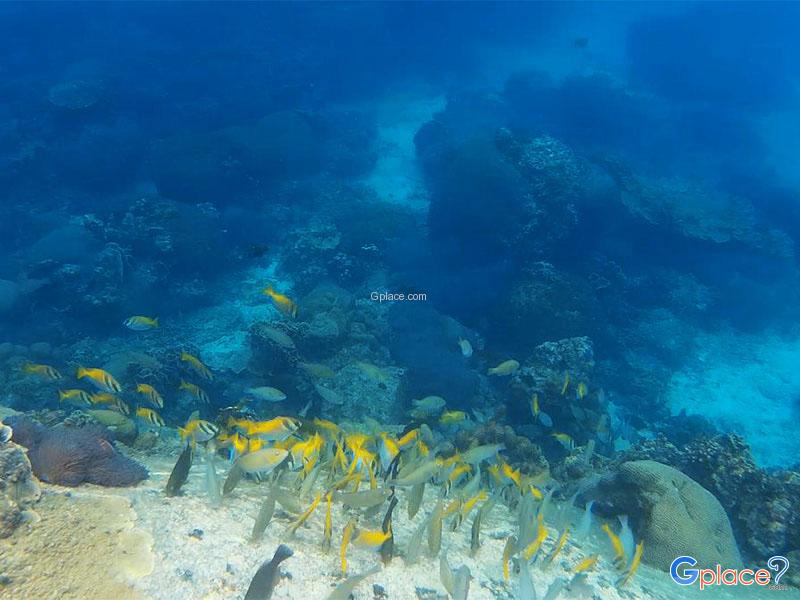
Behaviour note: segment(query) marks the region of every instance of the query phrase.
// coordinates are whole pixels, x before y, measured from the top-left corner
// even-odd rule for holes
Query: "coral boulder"
[[[636,535],[644,541],[643,562],[666,571],[677,556],[689,555],[697,559],[701,567],[712,567],[719,563],[726,568],[740,567],[742,562],[728,517],[716,497],[688,476],[672,467],[653,461],[629,461],[620,465],[617,472],[603,480],[599,486],[603,503],[610,502],[616,512],[631,515]]]

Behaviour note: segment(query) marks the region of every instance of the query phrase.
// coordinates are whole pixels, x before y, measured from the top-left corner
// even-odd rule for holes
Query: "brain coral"
[[[104,486],[119,487],[135,485],[148,476],[147,470],[136,462],[117,452],[106,429],[92,426],[73,428],[60,425],[50,429],[23,416],[13,416],[5,420],[13,429],[13,441],[28,448],[28,456],[35,475],[44,482],[68,486],[76,486],[82,483],[91,483]]]
[[[617,512],[626,513],[632,518],[635,532],[644,542],[643,562],[667,571],[675,556],[692,555],[704,567],[720,564],[732,568],[741,566],[742,562],[728,517],[716,497],[688,476],[674,468],[654,461],[643,460],[623,463],[615,474],[600,483],[601,497],[612,504]]]

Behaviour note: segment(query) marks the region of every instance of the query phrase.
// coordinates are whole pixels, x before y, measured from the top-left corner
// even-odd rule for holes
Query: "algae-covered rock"
[[[25,520],[25,510],[38,500],[41,494],[39,486],[32,473],[31,465],[22,447],[10,442],[0,444],[0,538],[7,537],[12,533],[17,526]]]
[[[135,422],[131,419],[116,411],[101,409],[96,410],[88,410],[87,413],[95,420],[113,432],[115,439],[127,445],[132,445],[137,436],[137,428]]]
[[[718,563],[727,568],[741,567],[742,562],[729,519],[722,506],[715,496],[685,474],[669,466],[649,460],[627,462],[620,465],[617,472],[600,483],[600,497],[613,506],[613,510],[631,516],[636,536],[644,541],[643,562],[663,570],[668,570],[671,562],[678,556],[689,555],[697,559],[701,567],[712,567]]]

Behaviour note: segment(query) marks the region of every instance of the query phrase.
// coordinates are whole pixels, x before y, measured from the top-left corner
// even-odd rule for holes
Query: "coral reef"
[[[601,514],[628,514],[635,533],[644,543],[643,562],[663,570],[669,570],[669,566],[676,556],[691,554],[704,567],[712,567],[718,563],[732,567],[741,566],[742,562],[730,522],[723,508],[713,494],[685,474],[669,466],[650,460],[624,462],[611,474],[602,479],[597,486],[597,500],[595,505]]]
[[[85,482],[104,486],[121,487],[134,485],[147,477],[148,473],[145,468],[116,450],[106,429],[101,427],[66,427],[62,425],[49,428],[23,416],[12,416],[5,421],[14,429],[13,440],[28,449],[28,454],[34,474],[44,482],[75,487]]]
[[[0,442],[0,538],[8,537],[20,523],[26,519],[26,511],[40,498],[40,488],[32,473],[31,465],[22,447],[12,442]]]

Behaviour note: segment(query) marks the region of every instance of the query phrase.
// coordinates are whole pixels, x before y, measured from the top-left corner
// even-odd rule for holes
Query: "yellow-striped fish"
[[[511,535],[506,541],[503,552],[502,559],[503,578],[507,583],[510,579],[510,570],[509,565],[511,558],[517,551],[517,538]]]
[[[111,374],[104,370],[99,368],[89,368],[79,367],[77,371],[77,378],[80,379],[86,378],[90,380],[94,386],[102,391],[114,394],[122,391],[121,385],[118,382]]]
[[[273,306],[281,312],[282,314],[296,318],[298,309],[297,304],[286,295],[276,292],[272,286],[268,285],[263,291],[263,294],[268,296],[272,302]]]
[[[197,399],[206,404],[210,403],[209,397],[205,391],[201,388],[195,384],[188,382],[182,380],[178,389],[186,391]]]
[[[494,367],[487,370],[488,375],[503,376],[507,376],[512,374],[518,370],[521,364],[515,360],[511,359],[505,361]]]
[[[588,391],[587,385],[583,382],[580,382],[577,387],[576,392],[578,399],[581,400],[587,395]]]
[[[90,396],[92,404],[104,404],[120,412],[125,415],[130,415],[130,408],[125,402],[118,397],[107,392],[98,392]]]
[[[606,522],[601,528],[607,535],[612,545],[615,554],[614,565],[619,569],[624,569],[626,562],[626,557],[623,543],[618,535],[612,531],[609,525]]]
[[[360,530],[353,540],[353,544],[361,548],[362,548],[374,551],[378,551],[384,542],[392,536],[391,532],[379,530]]]
[[[346,576],[347,570],[346,552],[356,526],[356,520],[352,517],[344,527],[342,540],[340,548],[340,555],[342,576]]]
[[[36,375],[45,379],[52,380],[59,380],[62,376],[56,369],[51,366],[43,364],[25,363],[22,368],[24,373],[29,374]]]
[[[146,316],[136,315],[128,318],[123,323],[126,327],[134,331],[146,331],[158,328],[159,324],[158,318],[151,318]]]
[[[519,469],[513,469],[509,464],[504,461],[501,465],[501,471],[503,475],[514,483],[517,487],[521,489],[521,473]]]
[[[163,398],[157,390],[151,385],[145,383],[137,384],[136,391],[146,397],[154,405],[159,408],[163,408],[164,404]]]
[[[68,402],[77,406],[87,407],[92,405],[91,396],[83,390],[77,389],[70,389],[66,390],[58,390],[59,402]]]
[[[574,441],[572,437],[565,433],[556,432],[551,435],[554,439],[560,443],[563,447],[569,451],[572,451],[575,447]]]
[[[552,563],[559,554],[563,548],[566,543],[568,537],[569,531],[569,527],[565,526],[558,540],[554,549],[548,558],[547,561],[548,564]]]
[[[183,428],[178,427],[179,434],[182,440],[189,437],[198,442],[207,442],[216,436],[219,432],[219,427],[209,421],[198,419],[190,419]]]
[[[599,555],[595,554],[588,557],[584,559],[575,566],[572,570],[576,574],[587,571],[591,569],[598,563]]]
[[[136,416],[141,418],[145,420],[152,425],[159,427],[164,427],[165,423],[159,414],[155,411],[151,409],[147,408],[139,407],[136,411]]]
[[[529,561],[539,549],[542,545],[548,534],[547,529],[543,522],[543,513],[540,509],[537,521],[537,533],[535,539],[524,549],[523,556],[525,561]]]
[[[565,375],[562,387],[561,394],[562,396],[565,395],[569,387],[570,383],[570,376],[568,372],[565,372]]]
[[[629,580],[633,577],[640,564],[643,551],[643,542],[640,542],[636,547],[632,560],[626,571],[621,578],[617,581],[616,586],[621,587],[627,584]]]
[[[445,411],[440,418],[439,421],[441,424],[446,425],[461,423],[467,419],[467,415],[464,411],[453,410],[449,411]]]
[[[197,357],[182,350],[180,357],[180,360],[185,363],[202,378],[208,380],[213,380],[213,375],[206,365]]]
[[[333,492],[329,491],[326,496],[326,512],[324,526],[323,541],[322,546],[324,551],[326,552],[330,549],[332,536],[332,502]]]

